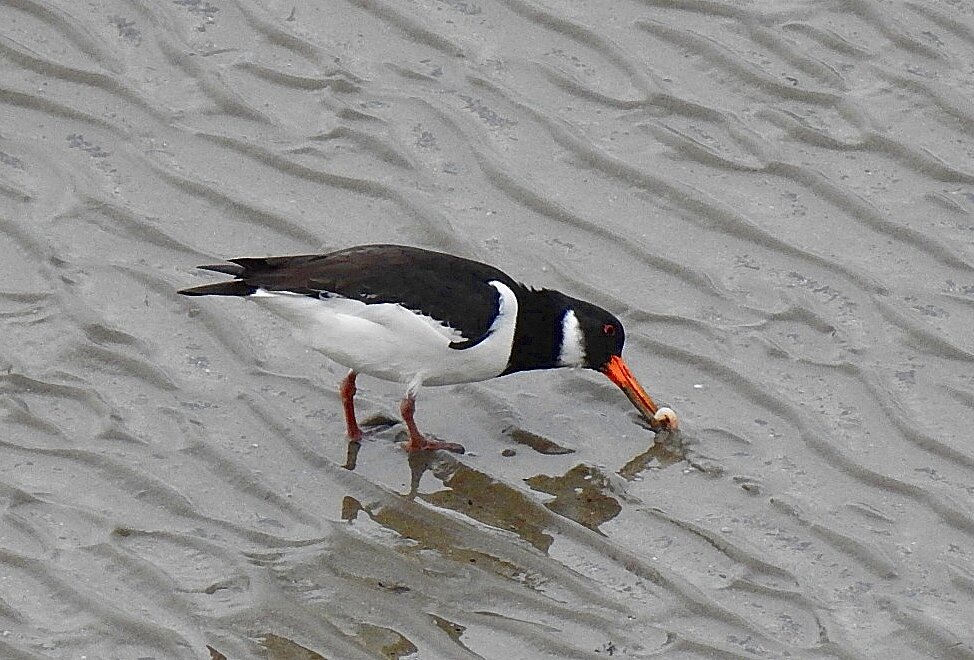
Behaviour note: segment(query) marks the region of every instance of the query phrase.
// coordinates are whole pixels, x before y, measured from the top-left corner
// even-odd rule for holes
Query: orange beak
[[[633,404],[648,421],[651,428],[656,429],[666,428],[675,429],[678,424],[675,413],[667,408],[660,408],[644,390],[621,357],[614,354],[602,370],[605,375],[622,390]]]

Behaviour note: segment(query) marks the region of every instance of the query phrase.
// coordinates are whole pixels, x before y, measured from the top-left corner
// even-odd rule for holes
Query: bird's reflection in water
[[[399,420],[382,414],[376,414],[360,422],[360,426],[364,432],[365,436],[370,436],[395,426],[401,423]],[[357,442],[349,442],[346,457],[346,461],[343,467],[349,470],[355,470],[357,463],[358,454],[361,449],[361,441]]]
[[[438,451],[414,451],[406,454],[411,476],[409,491],[404,495],[412,500],[417,495],[422,476],[436,464],[441,464],[448,468],[456,465],[457,461],[451,455]],[[361,446],[361,442],[349,442],[347,447],[346,460],[343,467],[348,470],[355,470],[357,466],[357,461]]]
[[[579,463],[560,476],[538,475],[523,480],[532,490],[553,496],[553,498],[543,503],[544,507],[561,516],[574,521],[604,536],[599,526],[618,516],[622,512],[622,507],[614,490],[610,478],[595,466]]]
[[[664,468],[679,462],[688,460],[686,449],[680,431],[663,430],[657,432],[655,442],[645,451],[631,459],[619,470],[618,474],[628,480],[632,480],[646,470]],[[436,463],[442,463],[447,467],[457,465],[455,457],[435,451],[408,452],[407,459],[411,474],[409,491],[406,496],[412,498],[416,497],[423,474],[431,469]],[[355,470],[361,446],[360,442],[352,442],[347,445],[346,461],[343,467],[349,470]]]
[[[664,468],[687,459],[686,452],[680,431],[662,430],[657,432],[655,441],[647,450],[631,459],[617,473],[624,478],[631,481],[648,468]]]
[[[408,462],[411,474],[409,491],[406,496],[411,499],[416,497],[422,477],[425,473],[444,461],[454,465],[458,463],[456,459],[451,456],[435,451],[420,451],[418,452],[410,452],[408,456]]]
[[[414,501],[421,501],[438,508],[449,509],[487,525],[514,533],[543,552],[547,552],[554,540],[551,515],[555,515],[572,520],[600,534],[600,526],[619,515],[624,507],[612,478],[594,466],[584,463],[576,463],[562,475],[542,475],[526,478],[521,486],[481,471],[448,453],[440,451],[418,451],[405,454],[410,473],[408,492],[401,493],[402,507],[387,502],[380,506],[364,507],[356,498],[346,497],[342,506],[342,518],[352,522],[362,510],[375,521],[410,537],[421,538],[430,546],[443,547],[442,531],[437,524],[418,525],[415,514],[404,515]],[[626,463],[618,474],[628,480],[635,480],[643,471],[667,467],[685,459],[678,432],[660,432],[652,446]],[[359,446],[353,443],[348,449],[346,469],[355,469]],[[419,488],[426,472],[431,472],[433,481],[428,481],[424,491]],[[535,493],[545,493],[540,500]]]
[[[346,461],[343,467],[348,470],[356,470],[358,454],[361,449],[361,442],[347,442],[347,448]]]

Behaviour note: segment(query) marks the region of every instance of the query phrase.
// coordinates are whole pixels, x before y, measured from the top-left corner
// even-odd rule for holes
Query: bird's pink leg
[[[415,404],[415,397],[410,391],[401,402],[400,411],[409,433],[409,440],[404,446],[407,452],[430,450],[445,450],[458,453],[464,453],[464,449],[460,444],[431,440],[425,437],[419,430],[414,420]]]
[[[358,425],[356,420],[354,408],[354,396],[357,390],[355,383],[357,374],[354,370],[350,370],[348,374],[343,380],[341,384],[340,391],[347,430],[348,442],[360,442],[363,434]]]

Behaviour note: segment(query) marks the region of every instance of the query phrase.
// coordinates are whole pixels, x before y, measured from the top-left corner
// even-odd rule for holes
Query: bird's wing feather
[[[397,303],[415,312],[424,314],[448,325],[462,334],[465,340],[450,345],[461,350],[476,345],[488,334],[491,324],[499,309],[499,292],[488,282],[497,280],[516,291],[522,287],[501,271],[491,266],[459,257],[405,246],[369,244],[323,255],[231,259],[243,272],[234,274],[248,286],[273,291],[287,291],[315,297],[340,296],[370,304]]]

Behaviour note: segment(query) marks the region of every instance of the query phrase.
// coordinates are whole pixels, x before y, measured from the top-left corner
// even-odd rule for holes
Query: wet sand
[[[586,2],[353,0],[343,3],[180,0],[84,3],[8,0],[0,8],[0,653],[5,658],[832,658],[974,658],[974,146],[974,9],[952,2],[740,3],[698,1]],[[466,446],[468,454],[407,457],[396,445],[402,426],[377,425],[354,458],[346,455],[337,386],[344,370],[292,341],[286,325],[246,301],[182,298],[174,291],[214,279],[193,267],[231,257],[324,251],[368,242],[398,242],[445,250],[492,263],[526,283],[560,289],[608,308],[627,324],[627,360],[650,392],[680,412],[682,432],[654,439],[616,388],[599,374],[568,371],[515,375],[488,383],[423,390],[417,415],[423,430]],[[363,377],[359,382],[362,417],[394,415],[400,388]]]

